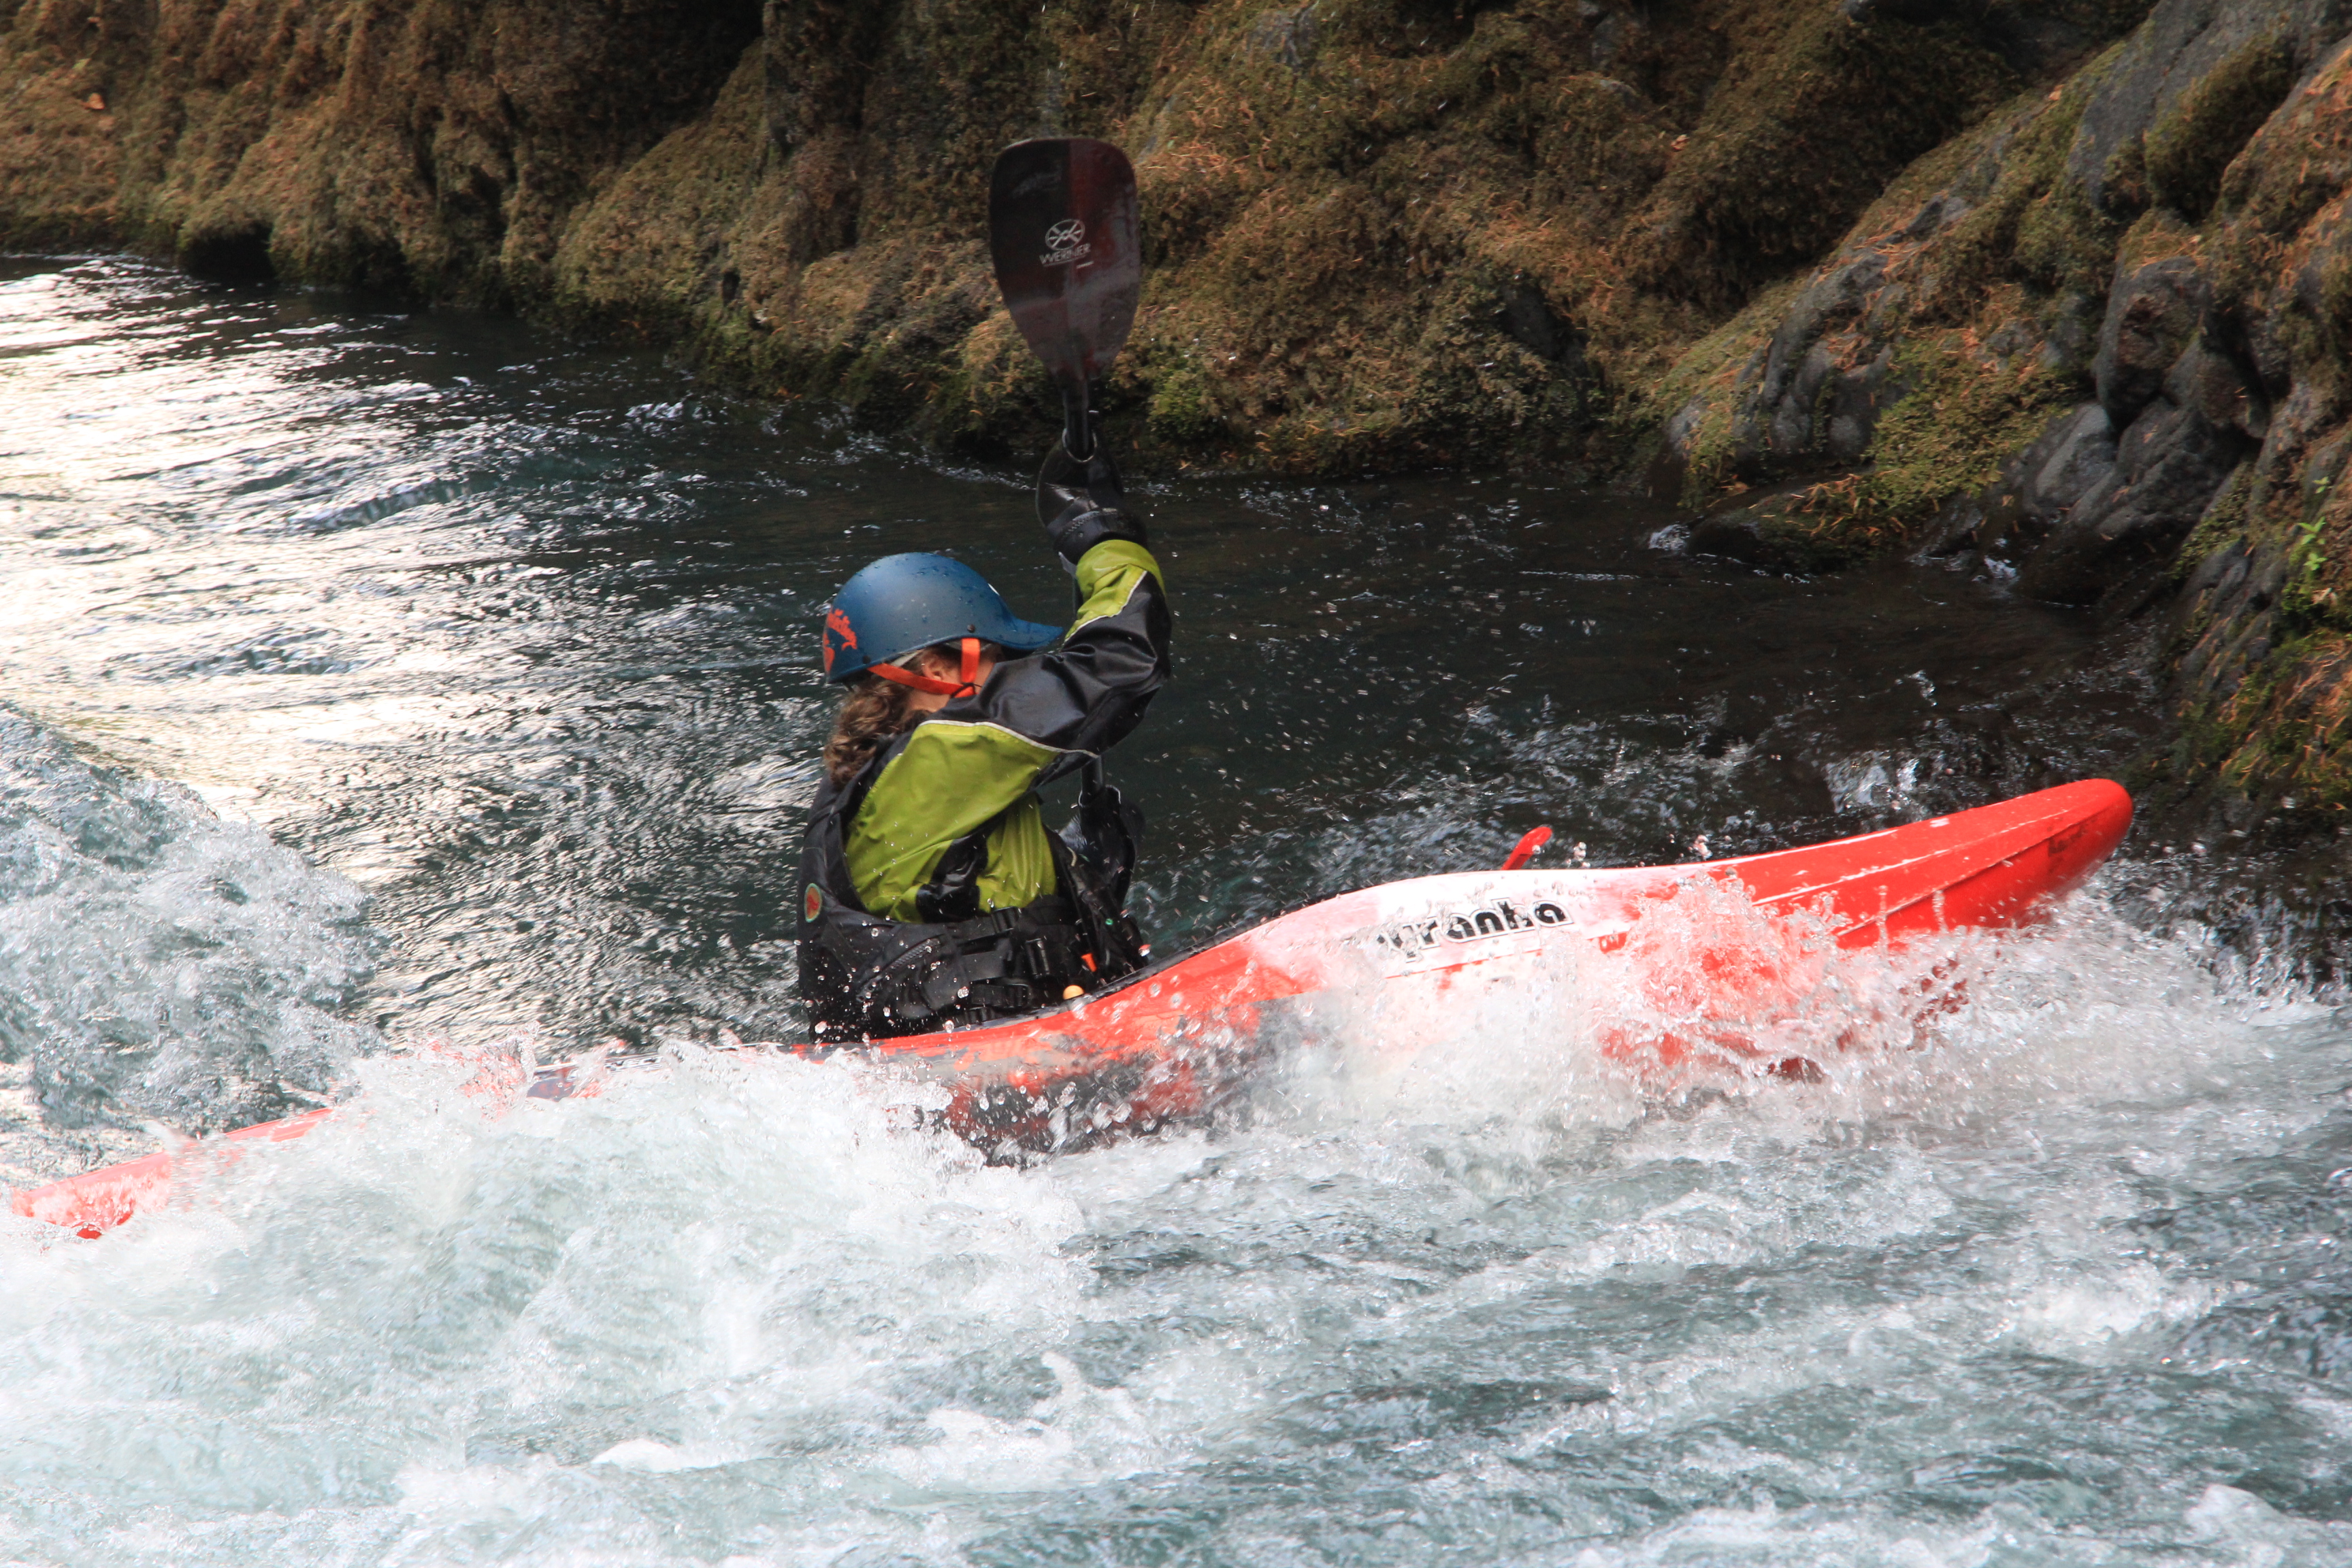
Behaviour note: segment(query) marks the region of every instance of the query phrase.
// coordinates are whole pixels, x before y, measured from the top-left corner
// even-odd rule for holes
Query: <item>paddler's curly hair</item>
[[[844,787],[872,758],[922,717],[911,705],[914,689],[867,672],[851,681],[824,752],[824,766],[836,789]],[[956,679],[961,651],[951,646],[927,648],[901,662],[914,671],[941,679]],[[983,655],[1001,659],[1004,651],[992,644],[982,644]]]

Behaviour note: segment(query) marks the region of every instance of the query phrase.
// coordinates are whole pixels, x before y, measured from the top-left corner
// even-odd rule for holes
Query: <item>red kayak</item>
[[[1917,1016],[1954,1003],[1948,970],[1919,939],[2031,923],[2101,865],[2128,830],[2133,803],[2119,784],[2091,780],[1854,838],[1759,856],[1675,867],[1456,873],[1379,886],[1304,908],[1048,1014],[1002,1025],[840,1047],[793,1045],[768,1048],[802,1056],[845,1048],[937,1088],[941,1125],[993,1152],[1066,1149],[1202,1113],[1239,1085],[1268,1050],[1324,1037],[1385,1051],[1424,1049],[1451,1027],[1558,1034],[1561,1049],[1589,1049],[1645,1075],[1708,1068],[1807,1079],[1852,1036],[1829,1010]],[[153,1201],[169,1186],[175,1161],[233,1159],[253,1142],[297,1138],[333,1112],[317,1111],[199,1143],[194,1154],[161,1153],[11,1196],[15,1212],[96,1236]],[[547,1070],[528,1093],[561,1099],[578,1088],[570,1068]],[[1874,954],[1881,960],[1876,987],[1855,981]]]

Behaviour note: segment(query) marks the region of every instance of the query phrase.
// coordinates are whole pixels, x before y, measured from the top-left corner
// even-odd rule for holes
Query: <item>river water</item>
[[[1921,1048],[1855,1061],[1828,1082],[1656,1091],[1563,1052],[1556,1021],[1445,1040],[1446,1071],[1377,1083],[1336,1057],[1277,1065],[1227,1121],[1008,1168],[896,1115],[854,1063],[784,1063],[710,1047],[796,1032],[785,901],[828,700],[813,668],[816,610],[848,571],[885,550],[953,548],[1040,619],[1068,604],[1013,470],[941,468],[829,416],[719,397],[660,360],[487,319],[316,295],[219,290],[123,261],[0,263],[0,1181],[21,1185],[330,1100],[362,1112],[183,1188],[177,1205],[91,1244],[17,1220],[0,1235],[0,1562],[443,1563],[2338,1563],[2352,1560],[2348,1030],[2330,1010],[2221,963],[2193,926],[2148,921],[2200,849],[2144,841],[2050,927],[1979,954],[1968,1001]],[[1934,567],[1794,581],[1683,553],[1672,519],[1533,476],[1308,485],[1199,479],[1139,487],[1178,600],[1180,672],[1116,768],[1153,821],[1140,908],[1164,950],[1349,886],[1489,864],[1539,821],[1591,865],[1688,858],[1803,843],[2113,768],[2147,735],[2148,694],[2084,621]],[[660,1060],[596,1099],[498,1107],[478,1068],[614,1041]]]

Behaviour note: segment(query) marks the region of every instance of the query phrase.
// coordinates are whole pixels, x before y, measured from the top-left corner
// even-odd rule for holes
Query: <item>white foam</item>
[[[950,1562],[1043,1507],[1195,1494],[1227,1468],[1373,1441],[1366,1410],[1418,1408],[1419,1390],[1532,1374],[1599,1391],[1488,1436],[1449,1418],[1390,1442],[1448,1456],[1413,1495],[1481,1530],[1537,1517],[1514,1501],[1567,1455],[1643,1454],[1678,1506],[1637,1529],[1601,1494],[1544,1492],[1593,1563],[2100,1561],[2101,1538],[2065,1532],[2098,1495],[2070,1479],[1985,1480],[1980,1517],[1924,1523],[1870,1500],[1969,1445],[2000,1447],[2000,1402],[1971,1384],[2011,1355],[2136,1376],[2241,1283],[2171,1268],[2129,1226],[2151,1183],[2226,1191],[2235,1164],[2307,1136],[2334,1103],[2329,1024],[2311,1009],[2259,1008],[2198,978],[2193,959],[2088,913],[1972,956],[1968,1005],[1920,1037],[1850,1052],[1826,1083],[1727,1079],[1696,1099],[1628,1068],[1570,1061],[1572,1029],[1494,1036],[1506,998],[1403,1066],[1373,1038],[1360,1065],[1334,1021],[1242,1127],[1146,1139],[1024,1169],[1002,1166],[894,1111],[911,1086],[856,1066],[688,1049],[563,1102],[517,1099],[523,1058],[424,1052],[362,1062],[351,1109],[300,1142],[253,1151],[96,1246],[0,1236],[0,1489],[73,1484],[79,1530],[144,1531],[123,1561],[236,1561],[331,1536],[372,1560],[425,1563],[473,1552],[520,1561],[824,1561],[858,1545]],[[2182,1561],[2326,1561],[2337,1531],[2189,1493],[2171,1505]],[[1796,1435],[1853,1399],[1889,1400],[1872,1445]],[[1751,1487],[1855,1500],[1792,1508],[1720,1499]],[[37,1561],[68,1538],[45,1524],[0,1543]],[[1958,1384],[1969,1405],[1937,1422],[1906,1417]],[[1359,1505],[1344,1489],[1314,1506],[1333,1518]]]

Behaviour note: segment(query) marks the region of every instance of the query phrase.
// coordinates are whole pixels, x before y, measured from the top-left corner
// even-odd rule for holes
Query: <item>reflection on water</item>
[[[1236,1123],[1011,1171],[912,1130],[856,1069],[684,1053],[593,1098],[485,1114],[465,1061],[381,1047],[790,1035],[788,880],[828,700],[814,670],[815,614],[833,584],[885,550],[953,548],[1041,618],[1069,603],[1014,471],[946,471],[824,420],[712,397],[654,361],[472,316],[386,314],[356,300],[210,290],[127,263],[13,263],[0,287],[0,1161],[32,1173],[150,1145],[140,1121],[221,1126],[346,1092],[366,1113],[241,1164],[98,1246],[0,1235],[0,1557],[35,1562],[1520,1563],[2337,1563],[2352,1558],[2346,1473],[2343,1030],[2328,1014],[2231,982],[2084,901],[2060,928],[2002,948],[1925,1049],[1875,1053],[1828,1083],[1663,1102],[1566,1053],[1565,1020],[1457,1028],[1406,1073],[1341,1044],[1269,1078]],[[1167,946],[1351,885],[1491,863],[1538,821],[1595,865],[1740,853],[1853,831],[2112,766],[2142,732],[2145,697],[2076,618],[1933,570],[1796,582],[1678,553],[1666,519],[1533,477],[1295,485],[1208,479],[1140,487],[1178,597],[1180,674],[1118,764],[1153,822],[1142,906]],[[2107,880],[2107,899],[2168,874],[2160,854]]]

